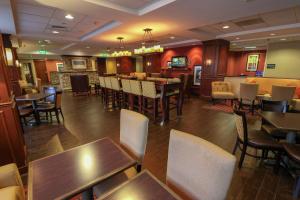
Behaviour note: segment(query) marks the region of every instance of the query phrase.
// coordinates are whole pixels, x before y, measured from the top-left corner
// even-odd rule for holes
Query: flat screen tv
[[[174,67],[187,67],[187,57],[185,56],[174,56],[173,58],[172,56],[171,62],[171,66]]]

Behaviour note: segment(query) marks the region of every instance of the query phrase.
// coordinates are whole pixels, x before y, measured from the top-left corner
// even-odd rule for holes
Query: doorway
[[[27,83],[34,85],[34,77],[31,63],[22,63],[22,70],[21,70],[23,75],[23,79],[25,79]]]
[[[46,62],[43,60],[34,60],[34,62],[36,73],[37,78],[40,78],[42,83],[42,85],[50,83],[49,82],[47,73]]]

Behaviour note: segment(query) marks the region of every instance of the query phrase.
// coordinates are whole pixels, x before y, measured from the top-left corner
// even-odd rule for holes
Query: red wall
[[[162,54],[160,53],[154,53],[156,54],[151,54],[144,56],[143,57],[143,64],[144,72],[151,73],[160,73],[161,69],[161,58]],[[147,66],[148,61],[149,62],[152,64],[149,66]]]
[[[127,56],[123,57],[120,57],[116,58],[116,63],[119,63],[120,65],[121,66],[117,67],[117,71],[118,73],[129,74],[131,72],[135,71],[135,59]]]
[[[57,68],[56,63],[61,63],[64,61],[50,60],[46,60],[46,66],[48,78],[49,81],[50,79],[50,72],[53,71],[57,71]]]
[[[165,50],[161,57],[161,66],[165,68],[166,66],[167,68],[167,62],[170,61],[173,56],[187,56],[188,58],[188,65],[187,67],[193,71],[194,66],[197,65],[201,65],[202,63],[202,57],[203,49],[202,45],[198,45],[196,46],[180,47],[176,48],[168,49]]]
[[[239,76],[240,74],[244,74],[250,76],[255,76],[256,72],[248,72],[246,71],[246,67],[247,59],[249,54],[259,54],[258,72],[259,71],[263,71],[264,69],[265,60],[266,56],[266,50],[260,50],[256,51],[245,51],[233,52],[229,52],[229,54],[227,64],[227,76]]]

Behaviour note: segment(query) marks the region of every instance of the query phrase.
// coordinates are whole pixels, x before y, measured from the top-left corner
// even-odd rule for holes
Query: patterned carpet
[[[230,104],[224,103],[218,103],[216,104],[208,104],[203,106],[202,108],[205,109],[216,111],[228,113],[233,113],[233,108]]]

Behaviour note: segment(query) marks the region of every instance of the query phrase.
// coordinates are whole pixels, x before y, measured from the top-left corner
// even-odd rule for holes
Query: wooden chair
[[[55,112],[55,115],[58,123],[60,123],[59,114],[60,113],[64,121],[64,117],[63,115],[61,103],[62,99],[62,91],[56,91],[55,96],[55,102],[54,104],[42,105],[38,106],[37,109],[38,112],[46,113],[47,118],[48,118],[48,113],[49,115],[52,123],[52,112]]]
[[[156,121],[158,113],[158,103],[160,99],[161,95],[162,94],[157,93],[156,89],[155,82],[151,81],[142,81],[142,86],[143,100],[142,107],[143,113],[148,112],[152,113],[154,118],[154,121]],[[152,100],[153,103],[151,108],[148,108],[148,100]]]
[[[288,111],[288,102],[286,101],[278,101],[262,100],[262,104],[261,107],[262,111],[270,111],[275,112],[284,113]],[[272,125],[263,120],[262,119],[262,124],[261,129],[263,130],[274,137],[278,139],[285,139],[287,133],[286,133],[277,129]]]
[[[105,102],[105,90],[106,86],[105,85],[105,81],[103,76],[99,76],[100,89],[100,93],[102,102]]]
[[[109,191],[133,177],[142,170],[142,164],[144,157],[146,149],[148,133],[148,127],[149,119],[145,116],[139,113],[129,110],[123,109],[121,110],[120,125],[120,143],[123,149],[127,152],[134,158],[138,161],[138,163],[135,168],[133,167],[106,180],[97,185],[93,189],[95,194],[98,198],[105,194],[105,193]]]
[[[246,83],[241,83],[240,86],[240,92],[239,105],[239,109],[240,109],[245,105],[249,106],[249,110],[253,115],[254,113],[255,106],[258,106],[259,103],[258,102],[256,99],[256,97],[258,93],[258,89],[259,85],[258,84]]]
[[[280,162],[280,156],[283,149],[282,145],[278,142],[271,136],[265,132],[263,131],[258,130],[248,131],[246,116],[245,112],[240,111],[235,108],[234,111],[234,115],[236,126],[237,132],[237,136],[236,143],[233,150],[233,154],[235,154],[238,147],[241,151],[242,151],[238,167],[240,168],[242,167],[245,156],[246,155],[248,155],[252,157],[263,159],[275,159],[273,158],[268,157],[268,151],[272,151],[274,152],[276,156],[275,158],[277,162],[276,163],[274,167],[274,171],[277,172]],[[247,153],[248,146],[257,150],[262,150],[262,152],[261,156],[254,155]]]
[[[111,77],[111,84],[113,96],[113,102],[117,102],[118,107],[121,109],[122,105],[122,99],[123,95],[122,94],[122,90],[119,80],[115,77]]]
[[[292,86],[283,86],[273,85],[272,88],[271,100],[276,101],[289,101],[293,99],[295,93],[296,87]]]
[[[107,76],[109,77],[104,77],[105,87],[105,107],[107,107],[108,108],[111,102],[112,107],[114,107],[113,95],[113,91],[111,81],[111,77]]]
[[[168,156],[166,181],[168,186],[174,191],[182,197],[180,198],[191,200],[191,199],[216,200],[226,199],[227,192],[229,188],[232,178],[236,161],[236,157],[217,146],[205,140],[187,133],[171,129]]]
[[[138,111],[141,112],[142,112],[142,95],[143,97],[141,82],[137,80],[129,80],[131,91],[132,96],[133,94],[133,108],[134,106],[134,97],[137,97],[138,103]]]
[[[17,167],[15,163],[11,163],[13,164],[8,164],[0,167],[0,195],[1,199],[6,200],[25,200],[25,194],[22,181]]]
[[[126,79],[121,79],[122,88],[123,94],[123,107],[127,108],[128,107],[130,109],[134,109],[132,108],[131,91],[130,80]]]

